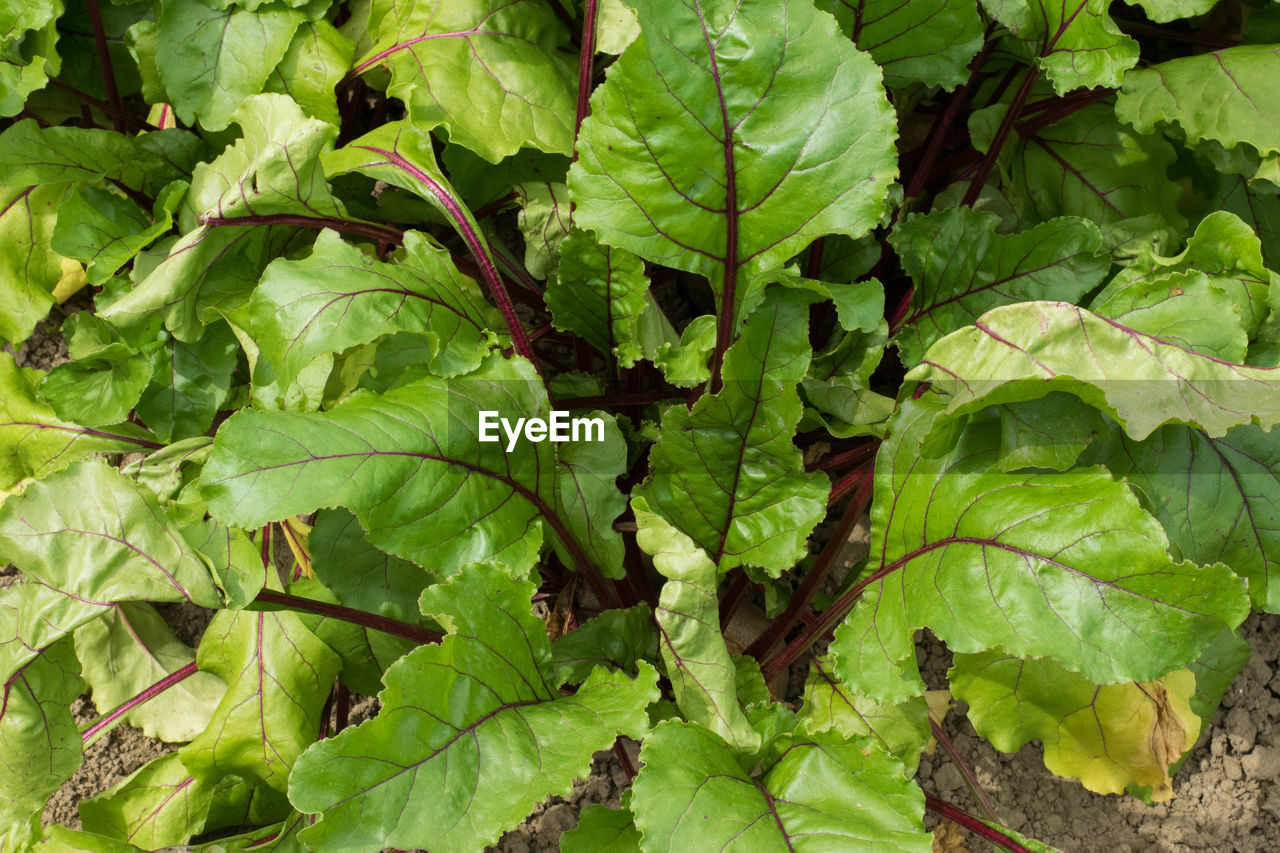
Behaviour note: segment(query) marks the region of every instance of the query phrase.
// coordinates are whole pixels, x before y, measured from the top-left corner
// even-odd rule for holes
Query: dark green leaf
[[[882,67],[887,85],[901,87],[917,81],[951,90],[968,79],[967,65],[983,44],[983,28],[975,0],[824,0],[819,0],[817,7],[835,15],[843,30]]]

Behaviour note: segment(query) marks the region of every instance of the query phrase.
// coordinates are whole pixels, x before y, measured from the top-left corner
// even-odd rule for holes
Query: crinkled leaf
[[[293,34],[305,18],[302,13],[270,3],[252,12],[234,5],[213,7],[199,0],[161,0],[156,19],[156,67],[176,113],[185,125],[199,121],[206,129],[221,130],[231,123],[245,99],[263,92],[269,76],[288,50]]]
[[[561,696],[548,679],[553,659],[544,626],[531,611],[532,584],[511,580],[501,567],[479,564],[423,593],[422,608],[452,631],[439,646],[422,646],[387,670],[379,715],[372,721],[315,744],[300,759],[291,777],[290,799],[300,810],[324,813],[319,822],[301,833],[311,849],[379,850],[387,846],[425,846],[440,853],[471,852],[497,840],[502,831],[515,826],[545,795],[568,793],[573,778],[586,776],[592,752],[610,746],[619,733],[639,737],[649,728],[644,708],[657,697],[656,672],[644,663],[636,680],[597,669],[572,696]]]
[[[797,714],[801,731],[816,736],[822,732],[832,732],[848,739],[872,737],[882,750],[902,762],[908,775],[914,775],[921,754],[931,736],[928,718],[928,705],[923,697],[914,697],[899,704],[882,704],[852,691],[838,680],[831,659],[818,658],[811,664],[805,687],[802,706]]]
[[[1242,45],[1199,55],[1183,57],[1129,72],[1116,102],[1116,115],[1142,133],[1153,134],[1159,126],[1177,124],[1193,146],[1210,140],[1228,150],[1245,143],[1264,157],[1280,154],[1280,92],[1274,84],[1276,68],[1280,65],[1280,45]]]
[[[199,217],[235,218],[246,215],[298,214],[342,217],[343,210],[330,193],[318,160],[320,153],[332,146],[337,129],[305,116],[294,102],[283,95],[263,94],[247,98],[234,116],[244,135],[213,161],[197,166],[178,221],[184,236],[169,249],[169,254],[129,292],[98,313],[119,326],[139,325],[156,315],[164,317],[166,325],[181,341],[196,341],[214,308],[229,311],[243,304],[269,262],[289,250],[307,245],[317,235],[314,229],[282,224],[260,224],[247,227],[201,225]]]
[[[272,365],[280,382],[292,383],[306,366],[323,353],[338,353],[394,331],[427,331],[439,337],[439,351],[429,364],[433,373],[446,377],[468,372],[478,366],[491,341],[488,329],[502,326],[495,310],[485,302],[475,282],[457,272],[446,252],[430,239],[412,230],[405,235],[406,258],[397,264],[384,263],[342,240],[334,231],[322,231],[309,257],[299,260],[278,259],[268,267],[250,301],[251,330],[262,354]]]
[[[658,650],[658,639],[653,620],[653,612],[648,605],[641,604],[630,608],[607,610],[574,630],[556,639],[552,644],[554,680],[566,683],[579,683],[585,680],[596,666],[635,675],[640,661],[654,658]]]
[[[777,266],[817,236],[833,232],[859,236],[876,223],[896,167],[893,147],[894,119],[880,83],[880,70],[839,32],[833,20],[806,3],[743,5],[723,0],[694,0],[676,5],[648,0],[637,4],[643,34],[622,54],[592,98],[592,110],[578,138],[579,159],[570,170],[569,187],[576,203],[575,223],[596,231],[602,241],[633,252],[650,261],[705,275],[729,312],[737,305],[740,275]]]
[[[1125,72],[1138,62],[1139,48],[1137,42],[1121,32],[1108,13],[1109,3],[1104,0],[981,0],[983,7],[1018,38],[1030,43],[1027,47],[1035,53],[1037,63],[1053,83],[1056,93],[1062,94],[1081,87],[1119,87]]]
[[[718,393],[701,396],[691,409],[675,405],[665,412],[658,441],[651,450],[649,476],[636,492],[659,514],[705,549],[722,571],[744,564],[761,566],[775,575],[792,566],[806,551],[806,538],[825,513],[828,486],[824,475],[804,472],[801,454],[791,441],[802,410],[794,385],[805,375],[811,353],[804,330],[808,315],[807,295],[795,290],[773,287],[747,322],[741,339],[730,348],[724,363],[725,387]]]
[[[308,540],[313,568],[318,579],[346,606],[377,613],[403,621],[416,622],[419,615],[418,600],[423,590],[435,580],[434,576],[420,567],[378,549],[365,540],[365,532],[354,515],[342,509],[320,511]]]
[[[969,704],[968,716],[977,730],[1003,752],[1014,752],[1032,738],[1043,741],[1045,767],[1059,775],[1079,779],[1086,788],[1097,793],[1120,793],[1130,784],[1153,787],[1152,801],[1165,801],[1173,797],[1169,767],[1194,745],[1200,730],[1200,722],[1187,703],[1195,688],[1195,677],[1188,669],[1179,669],[1155,681],[1097,685],[1049,659],[1020,660],[997,650],[974,655],[957,655],[949,676],[955,696]]]
[[[747,755],[760,748],[760,738],[744,714],[737,694],[737,671],[720,628],[717,591],[720,572],[703,549],[660,516],[650,512],[643,497],[632,500],[638,527],[637,543],[653,557],[655,568],[666,577],[656,613],[661,652],[678,706],[687,719],[706,728]]]
[[[902,404],[878,457],[872,511],[871,554],[862,597],[836,635],[837,675],[855,690],[883,702],[899,702],[924,690],[915,669],[914,631],[926,625],[955,652],[973,653],[1000,646],[1017,656],[1048,656],[1097,683],[1153,680],[1193,659],[1224,626],[1235,627],[1249,612],[1244,586],[1221,563],[1205,567],[1171,559],[1161,525],[1143,510],[1129,487],[1098,466],[1058,472],[1001,473],[996,467],[1001,431],[994,420],[970,424],[943,455],[922,456],[922,443],[945,404],[928,395]]]
[[[80,668],[70,642],[60,642],[33,651],[27,662],[16,670],[0,669],[5,676],[0,711],[0,844],[4,849],[22,850],[39,836],[40,814],[48,797],[77,770],[82,760],[81,736],[68,707],[84,688],[79,676]],[[0,598],[0,608],[8,604],[5,596]],[[0,630],[0,636],[8,636],[8,630]]]
[[[184,765],[195,776],[214,782],[229,773],[262,781],[283,792],[299,754],[319,736],[321,710],[339,668],[339,657],[304,626],[297,615],[287,612],[256,612],[221,610],[203,635],[196,657],[201,670],[218,675],[228,686],[205,731],[178,752]]]
[[[0,180],[6,187],[73,182],[92,183],[113,179],[132,189],[155,193],[172,181],[184,177],[183,170],[162,153],[160,139],[150,140],[145,137],[132,137],[102,129],[55,126],[41,128],[33,119],[23,119],[0,134]],[[157,131],[161,138],[171,135],[186,137],[184,130]]]
[[[564,853],[641,853],[641,834],[635,826],[631,811],[627,808],[610,808],[602,804],[594,804],[581,810],[576,828],[564,833],[560,839],[560,850]]]
[[[527,182],[515,186],[521,202],[517,222],[525,242],[524,266],[530,274],[539,279],[548,279],[559,266],[562,246],[571,229],[570,206],[567,187],[563,183]]]
[[[372,49],[355,67],[357,73],[385,64],[392,78],[386,93],[405,102],[412,122],[425,131],[444,124],[452,142],[467,147],[494,164],[525,146],[567,155],[572,148],[575,88],[572,68],[556,53],[566,34],[549,8],[534,0],[457,0],[448,4],[374,0],[370,13],[370,31],[376,41]]]
[[[131,424],[121,424],[104,430],[88,428],[60,420],[49,405],[38,395],[43,373],[33,368],[18,368],[11,354],[0,352],[0,489],[7,489],[27,477],[40,478],[89,454],[133,452],[156,444],[145,437],[146,432]]]
[[[1153,281],[1138,280],[1122,286],[1111,283],[1089,303],[1092,312],[1121,324],[1125,327],[1188,351],[1229,363],[1242,363],[1246,358],[1248,339],[1236,300],[1232,294],[1217,286],[1204,273],[1194,271],[1186,273],[1174,273]]]
[[[22,110],[29,94],[45,86],[49,77],[59,74],[61,63],[55,47],[58,37],[57,20],[64,10],[63,4],[57,0],[36,0],[36,2],[10,2],[0,14],[0,81],[0,116],[13,116]]]
[[[1213,437],[1221,436],[1232,427],[1252,422],[1268,428],[1280,419],[1280,369],[1254,368],[1209,357],[1077,307],[1057,302],[1030,302],[993,309],[971,326],[947,336],[929,351],[927,359],[907,375],[910,380],[929,381],[945,395],[948,417],[970,412],[994,404],[1040,398],[1053,391],[1066,391],[1115,418],[1132,438],[1141,440],[1163,424],[1178,423],[1197,426]]]
[[[92,691],[95,706],[105,711],[120,706],[156,682],[195,661],[195,651],[176,638],[163,619],[150,604],[142,602],[115,603],[106,615],[83,626],[75,634],[76,649],[83,666],[83,676]],[[197,672],[157,696],[131,709],[123,719],[149,736],[171,743],[189,741],[207,726],[214,709],[227,686],[211,672]]]
[[[968,79],[967,66],[983,44],[983,28],[975,0],[833,0],[818,0],[817,7],[833,14],[845,32],[882,67],[887,85],[901,87],[917,81],[951,90]]]
[[[0,238],[6,248],[0,256],[0,338],[16,346],[25,340],[54,303],[53,290],[63,275],[61,260],[49,247],[58,209],[66,192],[65,185],[24,186],[7,182],[0,183]]]
[[[263,90],[289,95],[312,117],[336,126],[341,122],[334,90],[353,63],[355,44],[324,19],[302,23],[295,32],[280,62],[268,78]]]
[[[1034,299],[1050,299],[1073,303],[1103,280],[1110,267],[1110,258],[1102,252],[1102,235],[1093,223],[1077,217],[1059,217],[1017,234],[996,234],[997,217],[964,206],[926,215],[913,215],[897,225],[889,239],[915,285],[908,314],[897,337],[906,366],[915,366],[934,342],[998,305]]]
[[[128,842],[146,850],[184,844],[202,827],[214,793],[214,785],[192,777],[176,753],[169,753],[149,762],[112,787],[78,804],[82,825],[85,830]]]
[[[554,514],[568,527],[568,535],[558,532],[553,544],[568,564],[575,565],[580,561],[573,551],[579,545],[591,560],[607,577],[618,578],[624,574],[623,564],[624,542],[612,524],[626,510],[627,500],[617,486],[617,480],[627,472],[628,448],[617,420],[603,411],[574,412],[575,415],[600,422],[601,428],[595,431],[589,423],[583,432],[587,438],[560,444],[556,453]]]
[[[641,755],[644,766],[635,781],[632,805],[645,853],[664,853],[671,850],[721,850],[736,853],[809,853],[827,849],[929,852],[930,838],[921,825],[924,803],[920,790],[903,775],[902,764],[875,749],[865,753],[860,742],[829,736],[791,735],[752,770],[719,737],[698,725],[674,721],[661,724],[645,740]]]
[[[234,335],[225,323],[215,322],[206,327],[203,336],[190,344],[171,337],[154,353],[150,382],[136,405],[137,416],[164,441],[181,440],[201,435],[209,428],[218,410],[228,398],[233,373],[237,365],[239,349]]]
[[[156,494],[162,503],[170,502],[188,482],[193,472],[199,470],[211,450],[213,438],[202,435],[172,443],[122,468],[122,473]]]
[[[710,374],[708,361],[716,341],[716,319],[714,315],[703,315],[690,322],[681,334],[679,343],[665,342],[658,347],[654,359],[655,364],[662,372],[665,379],[672,384],[681,387],[693,387],[708,381]]]
[[[559,270],[548,282],[544,297],[557,328],[574,333],[603,354],[616,356],[621,367],[631,367],[643,354],[641,321],[643,315],[650,304],[649,283],[641,260],[629,252],[600,243],[588,232],[573,230],[562,244]]]

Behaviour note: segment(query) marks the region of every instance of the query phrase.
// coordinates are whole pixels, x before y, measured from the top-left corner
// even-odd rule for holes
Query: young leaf
[[[351,66],[356,45],[325,19],[301,23],[295,32],[283,57],[267,79],[263,91],[283,93],[290,96],[312,117],[336,126],[341,122],[334,90]]]
[[[638,527],[637,540],[642,549],[653,556],[655,567],[668,579],[662,589],[656,616],[660,632],[659,643],[678,707],[686,718],[712,732],[739,751],[750,754],[759,749],[761,741],[742,710],[736,687],[736,669],[719,626],[717,589],[720,574],[714,562],[690,538],[650,511],[643,497],[632,501]]]
[[[798,334],[808,315],[808,295],[790,288],[769,288],[763,304],[749,317],[740,340],[730,348],[724,363],[724,390],[700,397],[691,410],[675,405],[665,412],[658,441],[651,451],[649,476],[634,493],[707,552],[722,571],[744,564],[763,567],[775,576],[804,556],[807,536],[825,513],[828,486],[824,475],[804,472],[801,457],[791,439],[802,410],[794,385],[804,377],[811,356],[806,334]]]
[[[576,827],[560,836],[561,853],[642,853],[640,831],[636,829],[631,811],[627,808],[613,809],[599,803],[583,808]]]
[[[185,194],[186,183],[176,182],[167,187],[149,216],[134,202],[118,194],[90,185],[81,186],[59,209],[57,222],[49,246],[60,254],[84,262],[89,283],[101,285],[143,249],[168,231],[172,225],[172,215]]]
[[[1200,730],[1200,721],[1187,704],[1195,689],[1195,677],[1188,669],[1179,669],[1155,681],[1097,685],[1049,659],[1020,660],[997,650],[975,655],[957,655],[949,674],[955,696],[969,704],[968,715],[977,730],[1003,752],[1014,752],[1032,738],[1043,741],[1045,766],[1057,775],[1080,779],[1086,788],[1097,793],[1120,793],[1130,784],[1153,787],[1152,801],[1165,801],[1173,797],[1169,767],[1194,745]]]
[[[88,427],[99,427],[125,421],[138,401],[151,378],[152,367],[150,358],[124,350],[109,358],[85,358],[63,363],[52,368],[41,385],[40,392],[61,419],[80,423]]]
[[[578,135],[579,158],[569,172],[577,226],[595,230],[601,240],[657,263],[704,275],[710,280],[721,306],[720,348],[727,347],[735,332],[740,276],[782,264],[815,237],[833,232],[859,236],[879,221],[884,199],[896,172],[892,141],[894,118],[880,83],[880,69],[837,31],[834,21],[805,2],[745,6],[725,0],[700,0],[676,5],[648,0],[636,4],[643,34],[625,50],[593,97],[591,113]]]
[[[931,837],[921,826],[924,804],[919,788],[903,776],[900,763],[877,750],[864,751],[860,742],[829,736],[789,735],[750,771],[718,736],[696,724],[673,721],[660,724],[645,741],[640,758],[645,764],[635,781],[632,805],[645,853],[675,850],[718,850],[766,853],[804,853],[836,849],[928,853]]]
[[[554,680],[566,683],[581,683],[598,666],[631,674],[636,673],[640,661],[654,659],[658,651],[658,637],[654,626],[653,613],[648,605],[641,604],[630,608],[607,610],[574,630],[554,640],[551,646],[554,666]]]
[[[1035,52],[1037,64],[1043,69],[1059,95],[1081,87],[1118,87],[1125,72],[1137,63],[1139,52],[1138,42],[1121,33],[1109,14],[1106,0],[981,0],[983,7],[1016,37],[1030,43],[1027,47]]]
[[[146,850],[185,844],[202,826],[214,794],[214,785],[193,777],[179,759],[177,753],[169,753],[147,763],[123,780],[93,797],[80,801],[78,806],[83,829],[137,845]]]
[[[904,330],[897,336],[904,364],[914,367],[933,343],[997,305],[1036,299],[1046,299],[1073,303],[1103,280],[1110,267],[1110,258],[1102,252],[1102,234],[1091,221],[1075,217],[1059,217],[1017,234],[996,234],[997,216],[960,206],[928,215],[914,215],[897,224],[889,239],[915,285],[908,314],[903,321]]]
[[[428,848],[441,853],[478,850],[518,823],[546,794],[568,792],[572,779],[586,775],[592,752],[610,746],[619,733],[639,737],[648,729],[645,707],[658,696],[654,669],[642,662],[638,679],[629,679],[598,668],[572,696],[561,696],[549,676],[553,660],[543,624],[531,613],[532,584],[510,580],[501,567],[478,564],[423,594],[422,608],[451,630],[440,645],[420,647],[387,670],[379,715],[372,721],[313,745],[300,759],[290,779],[290,799],[301,811],[322,812],[324,817],[301,834],[311,849],[379,850],[387,846]]]
[[[1065,303],[1029,302],[996,308],[979,318],[976,324],[949,335],[928,351],[926,359],[907,376],[911,380],[932,382],[947,398],[948,418],[994,404],[1040,398],[1055,390],[1070,393],[1119,421],[1129,436],[1139,441],[1163,424],[1178,423],[1199,427],[1212,437],[1220,437],[1233,426],[1252,423],[1268,428],[1280,419],[1280,369],[1264,369],[1220,361]]]
[[[83,666],[83,676],[92,691],[95,705],[104,711],[120,706],[156,682],[195,661],[195,652],[175,637],[162,618],[151,605],[140,602],[115,603],[106,615],[85,625],[75,632],[76,649]],[[214,708],[226,690],[226,684],[210,672],[199,671],[155,697],[131,709],[123,720],[140,729],[148,736],[172,743],[190,741],[207,726]]]
[[[203,636],[196,656],[201,670],[214,673],[227,683],[226,691],[203,732],[179,751],[183,765],[195,776],[214,782],[229,773],[260,780],[283,793],[298,756],[319,736],[321,710],[339,668],[339,657],[304,626],[297,615],[289,612],[256,612],[221,610]]]
[[[642,260],[629,252],[600,243],[588,232],[573,229],[561,245],[559,270],[548,282],[544,297],[557,328],[574,333],[603,354],[616,356],[621,367],[630,367],[643,355],[642,332],[642,316],[651,303]]]
[[[887,85],[901,88],[917,81],[951,90],[965,82],[968,77],[967,66],[983,44],[983,28],[975,0],[818,0],[817,7],[834,15],[842,28],[862,50],[867,51],[883,70]]]
[[[525,146],[567,155],[572,149],[574,106],[574,77],[568,64],[556,54],[565,34],[549,8],[534,0],[456,0],[450,3],[396,3],[389,0],[374,0],[370,12],[370,31],[377,43],[354,69],[359,74],[385,63],[392,78],[386,94],[406,102],[412,124],[425,130],[442,125],[448,129],[450,139],[495,164]]]
[[[570,204],[565,184],[548,182],[525,182],[514,187],[520,198],[520,211],[516,220],[525,241],[524,267],[536,279],[548,279],[559,267],[562,245],[571,229]]]
[[[1080,468],[1061,473],[1002,473],[994,468],[999,444],[999,425],[990,421],[970,424],[946,453],[934,459],[922,454],[922,443],[943,406],[929,396],[903,403],[878,458],[869,573],[859,584],[866,592],[836,635],[837,675],[855,690],[883,702],[897,703],[924,690],[914,669],[913,631],[926,625],[954,651],[972,653],[1000,646],[1016,656],[1048,656],[1096,683],[1153,680],[1193,659],[1223,626],[1235,626],[1248,612],[1243,586],[1223,564],[1201,567],[1169,558],[1165,533],[1126,486],[1101,468]],[[1148,641],[1153,632],[1164,638],[1158,645]]]

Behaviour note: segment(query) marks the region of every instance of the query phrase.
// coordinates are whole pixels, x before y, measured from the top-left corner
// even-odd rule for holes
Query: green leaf
[[[745,564],[763,567],[775,576],[794,565],[807,551],[806,538],[825,513],[828,487],[825,475],[804,472],[802,456],[791,440],[802,411],[795,387],[808,368],[810,353],[805,327],[808,315],[808,295],[792,289],[772,288],[746,323],[741,339],[728,350],[724,365],[725,386],[719,393],[702,395],[691,409],[675,405],[665,412],[659,438],[651,450],[649,475],[636,492],[659,514],[705,549],[721,571]]]
[[[641,853],[641,834],[635,826],[631,811],[627,808],[614,809],[601,804],[587,806],[582,810],[575,828],[563,834],[560,839],[561,853]]]
[[[1234,295],[1215,285],[1201,271],[1168,274],[1154,282],[1139,280],[1119,287],[1114,281],[1090,302],[1090,310],[1100,316],[1119,322],[1125,327],[1188,351],[1229,363],[1244,363],[1249,341]]]
[[[26,574],[55,590],[100,604],[121,601],[189,601],[205,607],[220,607],[223,601],[203,560],[186,542],[171,519],[158,507],[155,497],[102,462],[78,462],[29,486],[22,495],[8,498],[0,509],[0,559],[12,562]]]
[[[637,543],[653,557],[655,568],[666,577],[656,613],[662,655],[678,706],[687,719],[707,728],[735,748],[749,754],[757,750],[761,742],[742,709],[737,692],[735,664],[731,658],[719,622],[717,590],[720,572],[704,550],[658,515],[650,512],[642,496],[632,501],[638,527]]]
[[[597,232],[601,241],[630,251],[650,261],[707,276],[724,309],[732,314],[746,289],[739,277],[782,264],[815,237],[833,232],[859,236],[878,222],[888,188],[896,174],[893,114],[881,87],[879,69],[838,31],[833,20],[806,3],[742,5],[724,0],[707,0],[675,5],[647,0],[636,4],[643,33],[611,67],[606,82],[596,90],[578,141],[579,159],[570,170],[569,187],[576,204],[575,224]]]
[[[264,90],[289,95],[312,117],[336,126],[341,122],[334,90],[353,63],[356,45],[326,20],[304,22],[297,28],[283,57],[267,79]]]
[[[218,675],[228,686],[204,731],[178,752],[184,765],[194,776],[213,782],[229,773],[260,780],[283,793],[298,756],[320,735],[320,712],[339,668],[339,657],[304,626],[297,615],[287,612],[256,612],[221,610],[203,635],[197,654],[199,669]]]
[[[1137,63],[1139,54],[1138,43],[1121,32],[1109,15],[1109,3],[1104,0],[1065,0],[1061,2],[1046,0],[981,0],[983,7],[1015,36],[1025,42],[1059,95],[1084,87],[1119,87],[1124,73]]]
[[[442,125],[448,129],[450,139],[494,163],[526,146],[567,155],[572,149],[576,86],[571,66],[556,54],[565,39],[564,30],[546,4],[529,0],[457,0],[448,4],[396,3],[391,0],[373,0],[370,11],[370,32],[376,43],[354,68],[357,74],[384,64],[391,74],[387,94],[406,103],[412,123],[424,131]]]
[[[1036,399],[1056,390],[1069,393],[1118,420],[1129,436],[1139,441],[1164,424],[1175,423],[1197,426],[1217,438],[1234,426],[1252,423],[1268,428],[1280,419],[1280,391],[1276,371],[1220,361],[1065,303],[1031,302],[997,308],[980,317],[977,324],[948,335],[928,352],[928,359],[907,375],[909,380],[930,382],[946,396],[947,417],[978,410],[992,404]]]
[[[1217,204],[1240,218],[1255,231],[1261,244],[1261,254],[1266,264],[1272,269],[1280,269],[1280,189],[1266,181],[1249,181],[1238,175],[1219,175],[1217,183]]]
[[[376,548],[365,539],[365,532],[353,514],[341,509],[320,511],[308,540],[315,576],[333,593],[341,604],[408,622],[417,622],[419,616],[418,601],[423,590],[436,579],[433,574],[407,561],[390,555]]]
[[[168,255],[131,290],[98,314],[121,328],[140,325],[159,315],[177,339],[194,343],[217,311],[228,312],[243,305],[268,263],[280,254],[308,245],[317,233],[312,228],[260,222],[244,227],[201,224],[204,217],[233,218],[249,215],[293,214],[342,217],[345,213],[330,193],[319,163],[319,154],[331,147],[337,131],[331,126],[305,117],[296,103],[282,95],[261,94],[247,98],[233,116],[244,135],[214,160],[197,166],[178,220],[184,236],[170,248]]]
[[[141,602],[115,603],[104,616],[81,627],[75,634],[76,649],[84,670],[83,676],[92,691],[95,706],[105,711],[120,706],[156,682],[195,661],[195,651],[176,638],[163,619],[151,605]],[[189,741],[207,726],[214,708],[226,690],[226,685],[210,672],[197,672],[148,701],[131,709],[123,719],[148,736],[172,743]]]
[[[561,247],[571,229],[570,205],[567,187],[562,183],[526,182],[516,186],[515,191],[519,194],[520,206],[517,223],[525,242],[524,267],[534,278],[546,280],[554,274],[560,263]]]
[[[45,86],[49,77],[59,73],[61,63],[55,48],[58,37],[57,21],[65,9],[59,0],[36,0],[36,2],[9,2],[0,14],[0,69],[0,116],[13,116],[22,110],[29,95]]]
[[[1104,416],[1096,410],[1062,392],[1053,392],[1042,398],[1001,405],[999,411],[1001,438],[997,468],[1010,473],[1025,468],[1041,468],[1063,472],[1074,466],[1082,453],[1098,436],[1107,434],[1108,425]]]
[[[1116,103],[1116,115],[1142,133],[1154,133],[1160,126],[1179,125],[1191,146],[1212,142],[1229,151],[1244,143],[1265,158],[1280,154],[1280,95],[1274,85],[1274,71],[1280,59],[1280,45],[1241,45],[1204,54],[1179,58],[1128,72]]]
[[[343,241],[334,231],[322,231],[309,257],[295,261],[280,258],[268,267],[250,301],[251,333],[282,383],[294,382],[304,368],[323,353],[338,353],[394,331],[428,331],[439,339],[439,349],[429,366],[436,375],[449,377],[475,370],[494,339],[487,329],[502,327],[500,316],[484,300],[475,282],[457,272],[446,252],[427,237],[411,231],[405,235],[405,260],[389,265]]]
[[[232,5],[217,9],[199,0],[162,0],[156,19],[156,67],[176,113],[184,124],[192,124],[198,119],[207,130],[224,130],[234,119],[244,100],[262,92],[273,69],[285,56],[295,31],[305,18],[300,12],[267,3],[252,11]]]
[[[553,662],[543,623],[532,614],[529,602],[535,588],[529,583],[511,580],[502,568],[479,563],[423,594],[422,608],[451,630],[440,646],[422,646],[388,669],[377,718],[314,745],[300,759],[291,777],[290,799],[300,810],[323,813],[321,820],[301,834],[311,849],[379,850],[387,846],[425,846],[440,853],[471,852],[497,840],[503,830],[513,827],[547,794],[567,794],[575,777],[586,777],[592,752],[610,746],[619,733],[639,737],[649,728],[644,708],[658,696],[655,671],[645,663],[634,681],[598,668],[572,696],[561,696],[549,676]]]
[[[203,335],[191,344],[169,337],[154,353],[150,382],[136,405],[136,414],[164,441],[175,441],[203,435],[210,427],[218,410],[226,401],[230,391],[232,376],[238,362],[239,348],[235,337],[226,323],[216,322],[207,326]]]
[[[916,81],[952,90],[968,79],[967,66],[983,45],[983,26],[974,0],[818,0],[817,7],[834,15],[844,31],[882,67],[887,85],[900,88]]]
[[[6,249],[0,256],[0,338],[16,346],[24,342],[54,303],[52,291],[63,275],[60,258],[48,248],[59,208],[66,191],[65,185],[21,186],[6,181],[0,187],[0,237]]]
[[[41,385],[40,392],[61,419],[80,423],[88,427],[99,427],[125,421],[151,379],[152,369],[151,360],[145,356],[124,352],[113,358],[92,358],[70,361],[53,367]]]
[[[1158,23],[1167,23],[1178,19],[1198,16],[1209,12],[1216,4],[1217,0],[1127,0],[1128,4],[1139,6],[1147,17]]]
[[[145,137],[132,137],[102,129],[54,126],[41,128],[33,119],[23,119],[0,134],[0,182],[11,189],[31,184],[94,183],[106,180],[117,181],[132,189],[155,193],[172,181],[184,177],[183,171],[159,151],[160,140],[172,135],[185,136],[183,130],[158,131],[159,139],[149,140]]]
[[[168,231],[172,224],[172,215],[186,190],[185,183],[176,182],[158,199],[152,216],[148,216],[132,201],[118,194],[93,186],[82,186],[61,205],[50,245],[59,254],[84,262],[90,284],[102,284],[143,249]]]
[[[716,340],[716,316],[704,315],[691,320],[682,333],[678,345],[668,342],[661,344],[657,349],[654,360],[668,382],[679,387],[695,387],[708,381],[710,374],[708,362]]]
[[[904,776],[900,763],[876,750],[864,753],[861,742],[826,736],[789,735],[771,750],[776,753],[749,770],[715,734],[695,724],[672,721],[660,724],[645,741],[640,758],[645,764],[635,781],[632,805],[645,853],[675,850],[721,850],[736,853],[809,853],[823,850],[930,851],[930,836],[921,826],[924,805],[922,792]]]
[[[33,368],[18,368],[11,354],[0,352],[0,490],[7,490],[25,478],[40,478],[80,458],[96,453],[124,453],[155,446],[155,442],[143,437],[146,433],[132,424],[122,424],[107,430],[92,429],[58,419],[53,410],[38,394],[43,373]]]
[[[70,704],[84,688],[79,675],[79,666],[69,641],[34,650],[27,663],[16,670],[3,669],[3,703],[0,707],[0,828],[0,845],[5,849],[22,850],[40,835],[40,814],[48,797],[77,770],[82,760],[81,737],[69,709]],[[0,596],[0,608],[8,603]]]
[[[574,229],[563,242],[558,272],[548,281],[544,296],[557,328],[574,333],[601,353],[617,357],[620,367],[631,367],[644,354],[642,340],[642,317],[651,303],[642,260],[629,252],[600,243],[588,232]]]
[[[1152,801],[1166,801],[1173,797],[1169,767],[1196,743],[1201,723],[1187,703],[1195,688],[1195,677],[1188,669],[1179,669],[1155,681],[1097,685],[1049,659],[1020,660],[997,650],[975,655],[957,655],[948,675],[956,697],[969,704],[968,716],[977,730],[1003,752],[1014,752],[1032,738],[1043,741],[1045,766],[1056,775],[1079,779],[1086,788],[1097,793],[1120,793],[1130,784],[1153,787]]]
[[[566,683],[582,683],[597,666],[632,675],[637,673],[640,660],[654,659],[658,650],[658,639],[653,620],[653,612],[648,605],[642,604],[630,608],[607,610],[554,641],[551,646],[554,666],[554,680]]]
[[[169,753],[149,762],[107,790],[78,804],[82,826],[86,830],[131,843],[147,850],[185,844],[202,826],[213,797],[213,785],[194,778],[183,765],[176,753]]]
[[[1059,217],[1017,234],[996,234],[997,216],[961,206],[933,214],[909,216],[892,231],[890,241],[914,283],[910,307],[897,338],[905,365],[917,365],[934,342],[998,305],[1037,299],[1049,299],[1073,303],[1102,281],[1110,268],[1110,259],[1102,250],[1102,234],[1091,221],[1075,217]]]
[[[923,697],[915,697],[899,704],[882,704],[853,692],[837,678],[831,659],[816,658],[811,665],[806,682],[803,703],[797,715],[801,731],[817,737],[821,732],[831,732],[847,739],[871,737],[881,750],[902,762],[908,775],[914,775],[920,756],[931,736],[928,718],[928,705]]]
[[[955,652],[971,653],[999,647],[1016,656],[1048,656],[1096,683],[1153,680],[1193,659],[1222,628],[1237,625],[1249,611],[1244,586],[1221,563],[1205,567],[1169,558],[1166,535],[1126,485],[1098,466],[1055,473],[1002,473],[995,468],[1001,431],[994,419],[972,424],[939,457],[922,456],[922,443],[945,404],[929,395],[902,403],[877,460],[868,573],[858,586],[866,591],[836,635],[837,675],[855,690],[883,702],[899,702],[924,690],[915,669],[914,631],[926,625]]]

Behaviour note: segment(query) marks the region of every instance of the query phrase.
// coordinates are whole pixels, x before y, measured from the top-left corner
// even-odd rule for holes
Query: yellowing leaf
[[[84,264],[68,258],[61,258],[60,265],[62,274],[53,291],[53,297],[59,304],[63,304],[83,288],[88,282]]]

